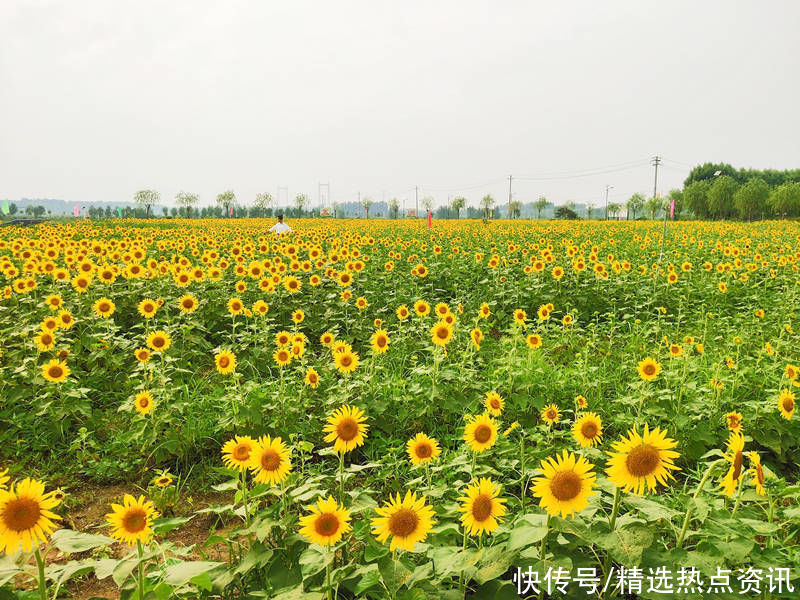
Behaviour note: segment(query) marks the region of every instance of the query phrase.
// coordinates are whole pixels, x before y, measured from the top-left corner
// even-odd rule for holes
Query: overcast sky
[[[543,194],[558,204],[571,200],[602,205],[604,185],[611,184],[611,201],[623,201],[636,191],[652,194],[654,153],[665,158],[658,189],[678,188],[692,165],[709,160],[759,168],[800,168],[800,1],[781,1],[473,1],[261,1],[246,2],[79,0],[60,1],[4,0],[0,4],[0,198],[41,197],[83,201],[129,201],[138,188],[155,188],[170,202],[180,189],[200,194],[202,204],[211,203],[218,192],[232,188],[242,203],[251,203],[256,193],[286,187],[290,197],[305,191],[317,203],[318,182],[329,182],[333,200],[354,200],[358,191],[379,200],[396,196],[412,207],[415,184],[439,206],[451,195],[465,195],[473,206],[487,192],[505,204],[512,173],[515,199],[528,202]]]

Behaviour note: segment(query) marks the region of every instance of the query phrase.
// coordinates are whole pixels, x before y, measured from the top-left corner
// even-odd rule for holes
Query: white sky
[[[543,194],[552,200],[602,203],[604,184],[614,185],[610,199],[622,202],[635,192],[652,193],[652,154],[665,157],[658,188],[679,187],[692,165],[709,160],[754,167],[794,168],[800,166],[800,1],[781,1],[441,1],[280,1],[247,2],[79,0],[60,1],[4,0],[0,3],[0,198],[45,197],[81,201],[129,201],[138,188],[153,187],[169,200],[181,189],[200,194],[202,204],[211,203],[218,192],[232,187],[242,203],[250,203],[258,191],[308,193],[316,204],[318,182],[330,181],[333,200],[355,200],[358,190],[375,198],[407,197],[412,206],[415,185],[442,205],[450,194],[464,194],[472,205],[489,192],[503,205],[507,199],[509,174],[515,175],[515,199],[528,202]],[[522,176],[578,175],[635,163],[631,168],[578,177],[523,181]]]

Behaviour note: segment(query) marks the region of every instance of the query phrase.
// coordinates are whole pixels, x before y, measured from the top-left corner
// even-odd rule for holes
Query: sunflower
[[[369,304],[365,297],[360,297],[358,298],[357,298],[355,303],[357,308],[360,310],[367,308]]]
[[[798,367],[792,364],[786,364],[784,375],[787,380],[793,381],[797,379],[800,372],[798,369]]]
[[[305,375],[304,380],[307,385],[313,389],[316,389],[319,385],[319,375],[315,369],[309,368]]]
[[[672,449],[677,446],[677,442],[666,437],[667,433],[657,428],[651,432],[646,424],[642,436],[634,429],[629,430],[627,439],[624,437],[612,444],[614,452],[608,452],[609,458],[607,464],[606,473],[611,481],[626,492],[630,491],[641,496],[644,491],[655,491],[658,483],[666,485],[668,479],[675,479],[669,471],[680,469],[672,462],[681,455]]]
[[[63,310],[58,313],[57,320],[57,326],[64,330],[69,330],[73,326],[74,322],[74,318],[71,312]]]
[[[444,348],[452,339],[453,335],[453,331],[450,325],[444,321],[439,321],[430,330],[432,342],[437,346]]]
[[[479,310],[479,317],[483,319],[487,318],[491,315],[491,311],[489,306],[487,302],[483,302],[480,307]]]
[[[145,363],[149,361],[151,356],[150,350],[146,348],[139,348],[134,351],[134,354],[137,360],[142,363]]]
[[[497,422],[485,413],[469,421],[465,427],[463,438],[471,450],[475,452],[482,452],[494,446],[496,442],[498,431],[498,426]]]
[[[647,357],[639,362],[637,368],[640,377],[645,381],[652,381],[656,379],[662,367],[652,357]]]
[[[281,347],[288,347],[292,341],[292,337],[290,332],[283,330],[276,333],[275,340],[276,346]]]
[[[377,354],[381,354],[387,352],[390,344],[390,339],[387,332],[383,329],[377,329],[372,336],[370,341],[373,352]]]
[[[336,410],[327,418],[327,422],[322,431],[327,434],[324,439],[325,442],[334,442],[334,451],[341,453],[348,452],[363,444],[369,426],[364,423],[367,418],[362,410],[354,406],[345,405]]]
[[[521,309],[516,309],[513,314],[513,319],[516,324],[520,325],[524,328],[526,327],[526,323],[527,315],[525,311]]]
[[[299,292],[302,286],[302,284],[300,280],[293,276],[288,276],[290,277],[285,278],[283,282],[284,287],[289,293],[294,294]]]
[[[320,498],[315,505],[307,506],[311,514],[300,517],[299,521],[301,526],[300,533],[310,542],[325,546],[332,546],[339,542],[344,534],[351,530],[350,519],[350,513],[330,495],[326,499]]]
[[[398,319],[402,321],[406,319],[410,316],[410,312],[406,305],[400,305],[396,310],[396,315]]]
[[[483,339],[483,333],[479,328],[475,328],[470,331],[470,335],[471,341],[474,346],[477,350],[480,350],[480,344]]]
[[[496,417],[501,415],[505,406],[505,400],[495,391],[491,391],[486,393],[484,401],[484,406],[489,414]]]
[[[137,412],[142,415],[146,415],[153,411],[155,404],[152,394],[150,391],[145,390],[137,393],[134,399],[134,407]]]
[[[163,352],[169,349],[171,342],[171,338],[169,334],[161,329],[148,334],[146,341],[147,346],[155,352]]]
[[[44,482],[27,478],[5,490],[0,490],[0,551],[9,556],[14,555],[18,549],[28,552],[46,542],[48,537],[56,527],[53,521],[61,519],[50,510],[54,508],[60,503],[54,496],[54,492],[45,493]]]
[[[221,451],[223,455],[222,460],[226,467],[243,471],[249,467],[251,454],[256,444],[255,440],[248,436],[235,436],[234,439],[227,441],[223,446]]]
[[[747,453],[748,458],[750,459],[751,467],[747,472],[752,477],[752,482],[756,488],[756,494],[763,496],[767,494],[764,488],[765,478],[764,472],[761,463],[760,456],[755,452],[752,451]]]
[[[672,357],[677,357],[681,356],[683,352],[683,348],[681,344],[675,343],[669,344],[669,352]]]
[[[248,467],[253,473],[256,482],[272,485],[282,483],[292,469],[289,449],[280,437],[271,438],[267,435],[262,437],[257,440],[250,454],[250,459]]]
[[[52,349],[55,345],[55,336],[51,332],[42,330],[38,333],[34,339],[35,339],[36,346],[38,351],[43,352]]]
[[[229,313],[234,316],[241,314],[244,310],[244,303],[239,297],[233,297],[228,300],[227,305],[227,309]]]
[[[333,333],[326,331],[320,337],[320,342],[323,346],[327,347],[331,347],[335,340],[335,337]]]
[[[727,444],[728,451],[724,457],[731,465],[720,485],[724,493],[729,497],[734,497],[739,484],[741,480],[744,457],[743,453],[744,443],[744,437],[741,433],[731,432]]]
[[[106,515],[107,522],[111,527],[110,535],[115,539],[130,545],[137,543],[147,544],[151,539],[153,535],[152,525],[153,521],[158,515],[151,501],[146,501],[143,495],[137,499],[126,493],[122,505],[116,504],[111,505],[112,512]]]
[[[414,304],[414,310],[418,317],[422,317],[428,315],[430,312],[430,306],[425,300],[419,299]]]
[[[426,496],[418,496],[409,490],[402,499],[399,493],[382,507],[376,508],[376,512],[379,516],[371,520],[372,532],[379,542],[383,543],[391,536],[390,550],[394,551],[397,547],[413,553],[416,542],[424,542],[434,523],[434,512],[432,507],[426,504]]]
[[[575,397],[575,402],[578,408],[581,409],[586,409],[588,406],[588,402],[584,396],[583,395],[579,395]]]
[[[48,381],[56,383],[60,383],[66,380],[66,378],[70,375],[70,371],[65,361],[60,361],[57,359],[52,359],[47,363],[42,365],[42,376]]]
[[[301,324],[305,317],[304,311],[301,309],[297,309],[292,313],[291,317],[292,321],[296,324]]]
[[[549,457],[541,462],[540,468],[542,475],[534,479],[532,487],[534,497],[540,498],[540,505],[549,515],[566,517],[584,510],[588,504],[588,498],[594,494],[595,475],[591,464],[587,459],[564,450],[561,455],[555,458]]]
[[[95,314],[99,317],[106,318],[111,316],[115,311],[115,307],[114,303],[109,299],[104,297],[97,300],[93,305],[93,310]]]
[[[269,310],[269,305],[262,300],[257,300],[252,307],[252,312],[263,316],[267,314]]]
[[[542,345],[542,340],[540,335],[536,334],[531,334],[526,337],[526,343],[530,349],[539,349]]]
[[[588,412],[581,415],[575,422],[573,426],[573,436],[581,447],[593,447],[602,442],[602,420],[598,415],[592,412]]]
[[[343,350],[345,351],[335,353],[334,358],[335,367],[339,372],[344,374],[352,372],[359,366],[359,358],[358,354],[349,349]]]
[[[154,301],[150,299],[143,299],[138,305],[137,310],[140,315],[145,318],[148,319],[152,318],[155,315],[158,308],[158,304]]]
[[[221,374],[225,375],[233,373],[235,371],[237,364],[236,356],[232,351],[226,350],[222,350],[214,355],[216,370]]]
[[[549,425],[552,425],[560,421],[561,415],[559,408],[555,404],[551,404],[544,407],[541,411],[540,416],[543,421]]]
[[[482,478],[467,487],[465,495],[459,498],[460,505],[458,509],[462,514],[460,520],[469,535],[476,535],[481,536],[485,532],[489,534],[496,530],[506,512],[505,499],[499,497],[502,487],[488,478]]]
[[[197,298],[191,294],[185,294],[179,299],[178,304],[181,313],[186,314],[192,313],[196,311],[199,305]]]
[[[795,410],[795,394],[787,389],[782,389],[777,399],[777,404],[782,417],[787,420],[791,420],[792,417]]]
[[[42,321],[41,328],[42,330],[47,331],[53,332],[62,326],[58,318],[52,317],[47,317]]]
[[[276,364],[282,367],[288,365],[292,359],[292,355],[289,349],[285,348],[279,348],[273,355],[273,359],[275,360]]]
[[[437,459],[441,452],[439,444],[437,440],[428,436],[423,433],[419,433],[407,442],[406,449],[412,464],[416,466],[425,463],[431,462]]]
[[[732,411],[733,412],[728,412],[725,416],[728,429],[733,432],[740,433],[742,429],[742,423],[743,419],[742,414],[738,412]]]
[[[163,488],[167,487],[171,485],[174,479],[172,475],[167,471],[163,471],[160,475],[156,476],[151,482],[158,487]]]

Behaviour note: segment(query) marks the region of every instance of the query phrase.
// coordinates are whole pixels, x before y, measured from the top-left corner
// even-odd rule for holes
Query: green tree
[[[397,198],[393,197],[389,202],[389,210],[391,215],[393,219],[397,218],[399,210],[399,202]]]
[[[373,199],[369,196],[364,196],[361,200],[361,204],[362,206],[365,210],[366,217],[368,220],[369,216],[369,210],[370,208],[374,203]]]
[[[683,199],[688,210],[698,218],[707,218],[709,214],[707,197],[710,186],[709,180],[701,180],[695,181],[684,188],[683,193]]]
[[[767,203],[770,193],[769,185],[760,177],[754,177],[749,180],[735,192],[734,197],[735,206],[740,218],[750,221],[756,216],[763,216],[767,207]]]
[[[199,197],[195,194],[181,191],[176,195],[176,203],[180,206],[185,208],[187,219],[191,214],[191,207],[199,201]]]
[[[618,203],[611,203],[608,205],[608,209],[609,215],[610,215],[615,218],[619,215],[622,209],[622,205]]]
[[[555,212],[555,217],[558,219],[576,220],[578,217],[577,213],[573,210],[567,205],[563,205],[558,207]],[[611,210],[611,204],[608,209]],[[618,207],[619,211],[619,205],[615,205]]]
[[[456,219],[459,219],[460,213],[466,204],[466,198],[461,196],[457,196],[452,200],[451,205],[452,210],[455,212]]]
[[[645,199],[643,195],[639,193],[634,193],[626,203],[626,206],[634,221],[636,217],[636,213],[641,211],[645,204]]]
[[[722,175],[715,178],[709,189],[707,198],[709,214],[712,218],[725,219],[730,218],[735,212],[734,195],[738,189],[738,185],[733,177],[726,175]]]
[[[483,209],[484,218],[487,219],[489,218],[489,212],[495,201],[494,200],[491,195],[488,194],[481,199],[480,203]]]
[[[684,201],[684,194],[682,190],[678,189],[671,189],[667,196],[667,200],[666,204],[667,208],[674,201],[674,217],[679,218],[681,213],[683,209]]]
[[[657,197],[650,197],[645,203],[645,208],[649,214],[651,221],[655,219],[658,212],[662,210],[663,206],[663,202],[661,198]]]
[[[230,209],[234,206],[236,202],[236,198],[235,193],[231,190],[227,190],[217,195],[216,199],[216,203],[222,208],[226,217],[230,216]]]
[[[13,202],[9,204],[9,215],[12,216],[17,214],[18,212],[18,206],[14,203]]]
[[[309,200],[307,195],[303,193],[295,195],[294,203],[297,210],[298,218],[303,216],[304,209],[307,204]]]
[[[545,196],[541,196],[534,202],[534,206],[537,212],[537,219],[541,219],[541,213],[549,204]]]
[[[800,183],[785,183],[774,188],[771,193],[768,200],[770,207],[776,216],[783,217],[800,215]]]
[[[154,190],[146,189],[137,191],[134,196],[134,202],[145,207],[146,211],[146,218],[150,216],[151,207],[160,201],[160,193]]]
[[[262,217],[266,215],[266,211],[271,205],[273,201],[273,198],[270,193],[266,192],[257,194],[254,202],[254,206],[257,211],[258,215]]]
[[[521,202],[517,201],[512,201],[509,206],[509,218],[519,218],[521,214]]]

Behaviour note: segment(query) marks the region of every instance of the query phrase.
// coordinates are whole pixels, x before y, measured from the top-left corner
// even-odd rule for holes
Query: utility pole
[[[418,219],[418,186],[415,186],[415,213],[414,217]]]
[[[653,198],[657,197],[657,181],[658,167],[661,162],[661,157],[657,155],[652,158],[651,165],[652,163],[654,167],[654,187]]]
[[[507,218],[510,219],[511,217],[511,213],[512,191],[512,175],[509,175],[509,186],[508,203],[508,207]]]
[[[613,186],[607,184],[605,187],[605,220],[608,220],[608,201],[609,189],[613,188]]]

